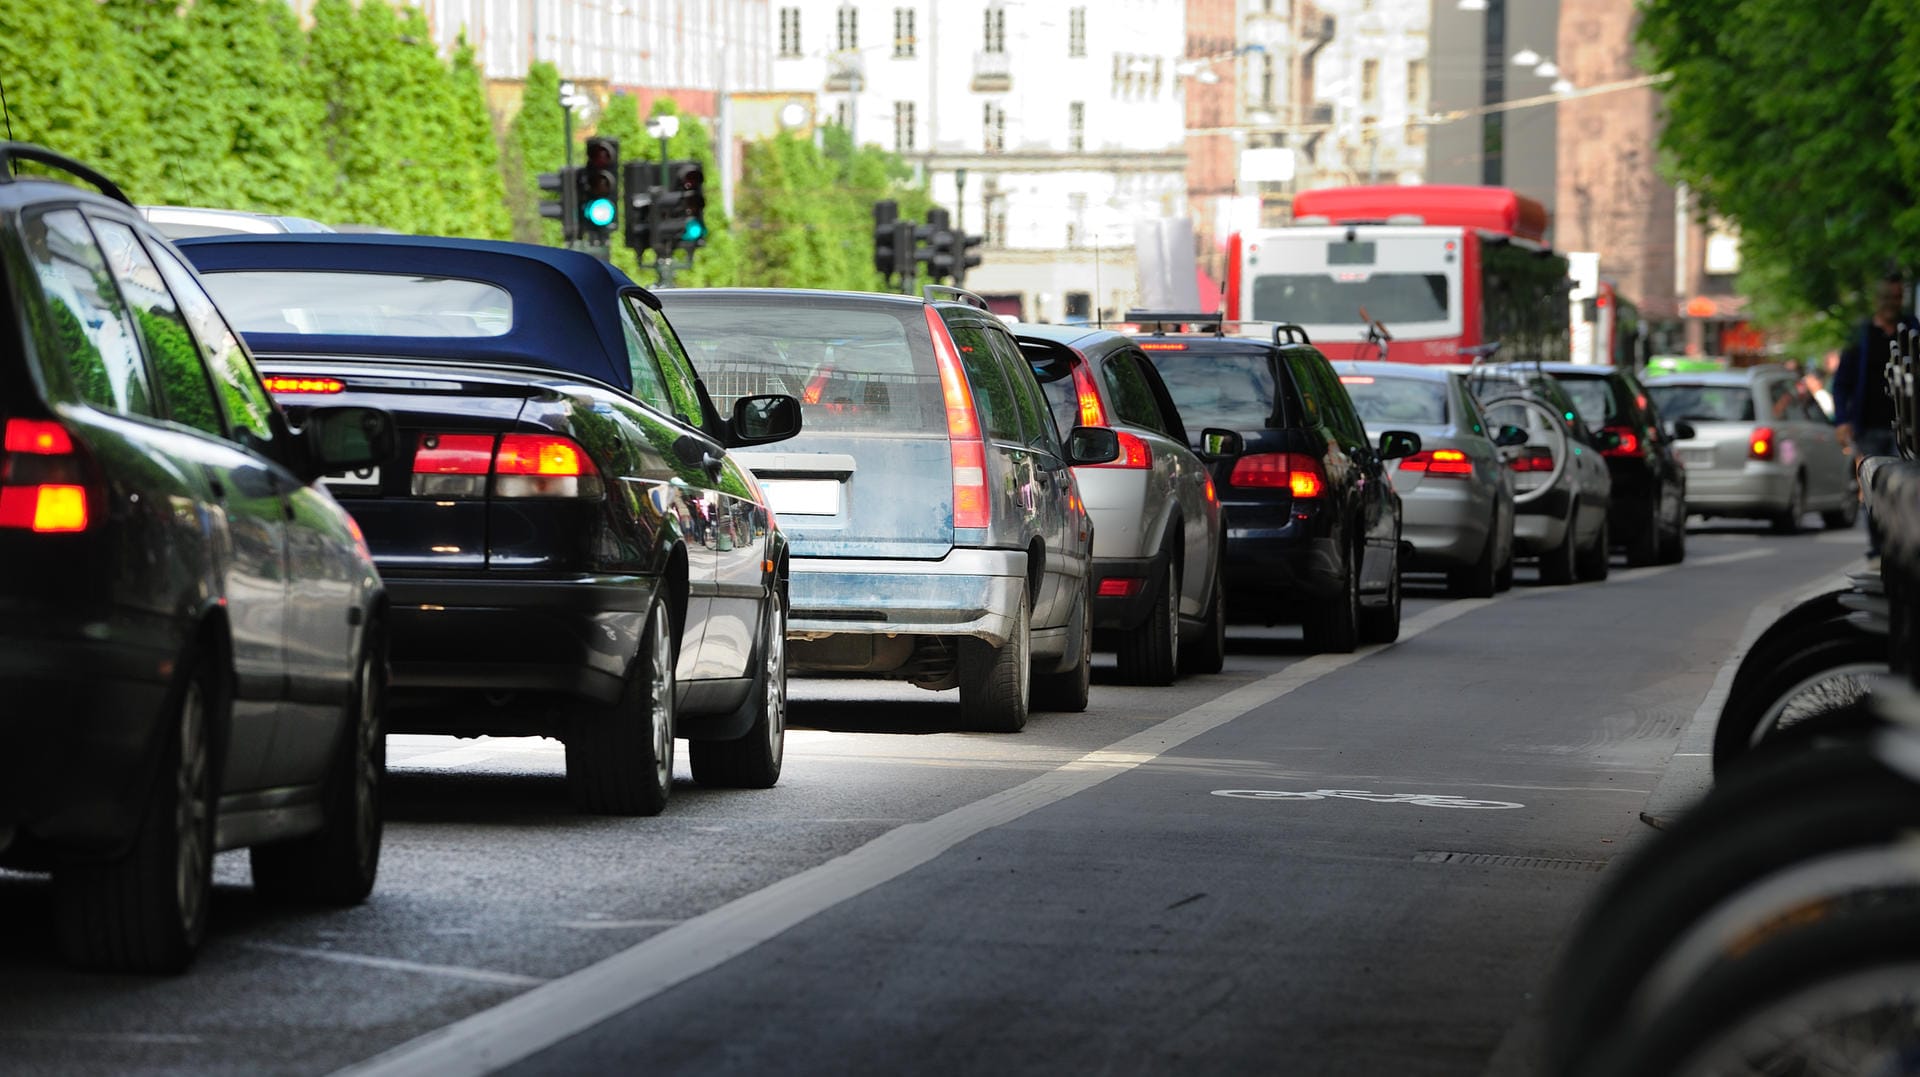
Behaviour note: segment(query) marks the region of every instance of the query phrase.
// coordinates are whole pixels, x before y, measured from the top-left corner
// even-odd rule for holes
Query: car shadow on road
[[[1230,655],[1280,656],[1306,656],[1315,653],[1300,634],[1297,626],[1230,626],[1227,633],[1226,652]]]
[[[896,698],[864,700],[789,700],[788,726],[832,732],[916,735],[975,732],[963,725],[957,693],[930,694],[924,700],[906,701]]]
[[[151,976],[99,973],[69,967],[59,953],[54,916],[54,888],[48,874],[0,872],[0,920],[12,929],[0,933],[0,975],[30,974],[43,995],[63,1005],[83,995],[101,992],[145,991],[166,980]],[[270,922],[314,917],[316,909],[260,901],[249,882],[221,881],[220,875],[232,876],[235,854],[224,854],[216,863],[216,880],[212,891],[207,934],[208,949],[226,939],[255,937],[260,925]],[[0,993],[0,1013],[26,1006],[30,999],[11,1000]],[[331,915],[339,910],[320,910]]]
[[[570,798],[564,776],[520,773],[465,773],[397,770],[389,772],[384,804],[386,820],[413,823],[453,823],[498,826],[548,827],[565,820],[587,820],[595,817],[578,814]]]

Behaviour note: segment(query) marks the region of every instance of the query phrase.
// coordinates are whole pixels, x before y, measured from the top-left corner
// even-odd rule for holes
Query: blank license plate
[[[796,515],[834,516],[839,512],[841,482],[836,480],[762,479],[761,484],[775,515]]]

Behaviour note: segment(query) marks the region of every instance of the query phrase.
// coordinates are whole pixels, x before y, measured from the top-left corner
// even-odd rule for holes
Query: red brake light
[[[1101,597],[1130,597],[1141,592],[1144,582],[1142,578],[1128,578],[1112,577],[1101,580],[1095,593]]]
[[[1603,450],[1603,455],[1609,457],[1631,457],[1640,455],[1642,446],[1640,437],[1633,428],[1623,425],[1610,425],[1603,428],[1603,433],[1611,433],[1617,435],[1618,443],[1615,447]]]
[[[1516,472],[1525,473],[1537,472],[1541,473],[1552,472],[1554,465],[1554,459],[1550,452],[1545,450],[1532,450],[1511,460],[1509,464],[1510,469]]]
[[[978,440],[981,436],[969,384],[961,367],[960,358],[942,320],[932,307],[926,307],[925,314],[933,340],[947,417],[949,438]]]
[[[1374,377],[1363,375],[1343,375],[1339,378],[1342,384],[1354,384],[1367,385],[1375,383]]]
[[[26,530],[41,533],[73,533],[86,531],[90,521],[90,497],[86,478],[86,462],[67,430],[58,422],[43,420],[7,419],[2,440],[8,458],[0,466],[0,528]]]
[[[1151,469],[1153,461],[1151,447],[1142,439],[1135,434],[1125,431],[1117,431],[1120,453],[1114,460],[1100,464],[1079,466],[1086,467],[1137,470]]]
[[[1243,488],[1288,488],[1296,499],[1318,498],[1324,490],[1325,478],[1317,460],[1304,454],[1288,453],[1259,453],[1240,457],[1235,463],[1229,479],[1230,485]]]
[[[567,438],[555,435],[521,434],[508,434],[503,436],[494,458],[494,471],[500,475],[531,475],[561,477],[575,477],[598,474],[591,459],[578,444]]]
[[[420,437],[413,465],[414,474],[461,475],[487,475],[493,456],[495,437],[489,434],[425,434]]]
[[[1188,349],[1188,345],[1184,343],[1170,342],[1144,342],[1139,345],[1145,351],[1183,351]]]
[[[1089,371],[1084,363],[1076,361],[1072,368],[1072,375],[1078,404],[1080,425],[1102,427],[1107,425],[1103,407]]]
[[[953,513],[953,526],[957,528],[985,528],[990,522],[990,500],[986,480],[985,452],[983,443],[977,440],[950,440],[952,471]]]
[[[67,431],[58,422],[17,419],[9,419],[6,423],[4,437],[5,452],[41,455],[60,455],[73,453],[73,443]]]
[[[1775,454],[1775,432],[1769,427],[1762,426],[1754,429],[1750,437],[1749,454],[1752,459],[1766,461],[1774,460]]]
[[[991,496],[987,481],[986,457],[969,384],[962,369],[959,355],[945,325],[933,307],[924,308],[933,343],[945,405],[952,466],[953,528],[987,528],[991,522]]]
[[[264,386],[270,393],[291,394],[336,394],[344,391],[346,383],[336,378],[299,375],[270,375],[263,378]]]
[[[1452,449],[1437,449],[1422,451],[1402,459],[1398,469],[1404,471],[1422,471],[1432,475],[1449,476],[1470,476],[1473,472],[1472,461],[1463,451]]]

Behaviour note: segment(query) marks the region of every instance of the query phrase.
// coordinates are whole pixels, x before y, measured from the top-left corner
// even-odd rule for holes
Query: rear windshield
[[[1211,426],[1237,430],[1264,429],[1281,424],[1275,399],[1276,391],[1272,352],[1241,350],[1211,353],[1195,350],[1156,353],[1151,357],[1188,430],[1192,431]]]
[[[1340,377],[1363,422],[1372,425],[1378,423],[1395,423],[1419,425],[1444,425],[1447,421],[1447,382],[1388,376],[1346,374]]]
[[[205,272],[208,289],[235,329],[242,333],[369,336],[409,338],[462,338],[503,336],[513,325],[512,295],[501,286],[481,281],[402,274],[260,270]]]
[[[1648,392],[1660,414],[1669,419],[1717,421],[1753,421],[1756,415],[1751,390],[1745,385],[1663,384],[1648,387]]]
[[[1375,273],[1344,281],[1331,274],[1266,275],[1254,279],[1251,318],[1321,325],[1361,322],[1360,309],[1364,307],[1369,316],[1390,326],[1397,323],[1445,321],[1449,314],[1448,283],[1445,274]]]
[[[766,393],[785,393],[801,399],[804,432],[946,433],[947,425],[940,383],[923,307],[889,304],[879,306],[784,298],[743,297],[736,301],[703,297],[695,302],[676,302],[664,296],[668,316],[722,414],[730,413],[735,398]]]
[[[1612,380],[1604,377],[1560,376],[1558,380],[1571,398],[1582,419],[1591,425],[1603,425],[1613,421],[1626,410],[1619,395],[1622,391]]]

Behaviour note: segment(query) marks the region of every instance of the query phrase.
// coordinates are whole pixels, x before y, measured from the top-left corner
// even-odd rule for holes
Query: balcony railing
[[[1011,89],[1011,66],[1009,53],[979,51],[975,53],[972,87],[975,91],[990,92],[1003,92]]]
[[[864,87],[864,59],[862,54],[856,51],[849,51],[832,53],[828,58],[828,71],[825,86],[826,90],[839,92],[858,91]]]

